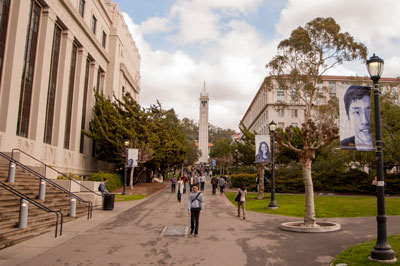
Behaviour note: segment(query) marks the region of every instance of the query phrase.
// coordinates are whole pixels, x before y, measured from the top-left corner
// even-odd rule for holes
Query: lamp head
[[[124,143],[125,147],[128,147],[130,143],[129,141],[125,141]]]
[[[373,55],[368,61],[367,59],[367,68],[371,79],[375,81],[375,80],[377,81],[380,79],[383,72],[384,62],[385,61],[374,54]]]
[[[274,132],[276,130],[276,126],[277,124],[272,120],[269,124],[269,130],[270,132]]]

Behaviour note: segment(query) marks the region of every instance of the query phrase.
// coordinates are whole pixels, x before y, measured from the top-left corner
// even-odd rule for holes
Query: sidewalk
[[[34,257],[66,242],[81,234],[83,234],[93,228],[115,217],[129,209],[145,202],[163,191],[169,189],[169,186],[163,188],[140,200],[121,202],[115,202],[113,211],[95,210],[94,209],[92,219],[88,220],[86,216],[81,217],[73,221],[63,224],[63,235],[56,238],[54,236],[54,227],[51,227],[48,232],[36,237],[12,246],[0,251],[0,265],[16,265],[28,261]]]

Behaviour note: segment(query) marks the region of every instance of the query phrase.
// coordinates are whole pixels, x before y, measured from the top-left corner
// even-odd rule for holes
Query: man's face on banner
[[[372,142],[370,128],[370,96],[364,96],[359,99],[355,99],[350,103],[349,110],[349,118],[354,129],[355,133],[355,144],[363,144],[367,146],[371,146]]]

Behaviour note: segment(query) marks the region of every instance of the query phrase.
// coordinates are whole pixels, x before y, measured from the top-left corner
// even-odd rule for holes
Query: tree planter
[[[341,225],[336,223],[330,222],[316,222],[317,226],[311,227],[306,226],[304,225],[304,221],[299,221],[295,222],[291,222],[283,223],[280,226],[281,229],[287,231],[299,232],[312,233],[319,233],[336,231],[341,229]]]

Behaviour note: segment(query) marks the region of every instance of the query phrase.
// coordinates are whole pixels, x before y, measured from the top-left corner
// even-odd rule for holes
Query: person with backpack
[[[214,195],[216,194],[216,190],[218,185],[218,180],[214,175],[211,179],[212,189],[212,194]]]
[[[235,200],[238,204],[238,217],[240,217],[240,209],[242,206],[243,218],[243,219],[247,219],[245,217],[245,203],[247,195],[246,185],[242,184],[239,189],[235,197]]]
[[[191,228],[190,232],[191,236],[194,232],[194,236],[197,237],[198,236],[199,222],[199,217],[202,212],[204,208],[204,202],[203,195],[202,193],[198,191],[198,184],[194,183],[192,186],[193,191],[189,194],[188,199],[188,214],[190,215],[191,219]]]

